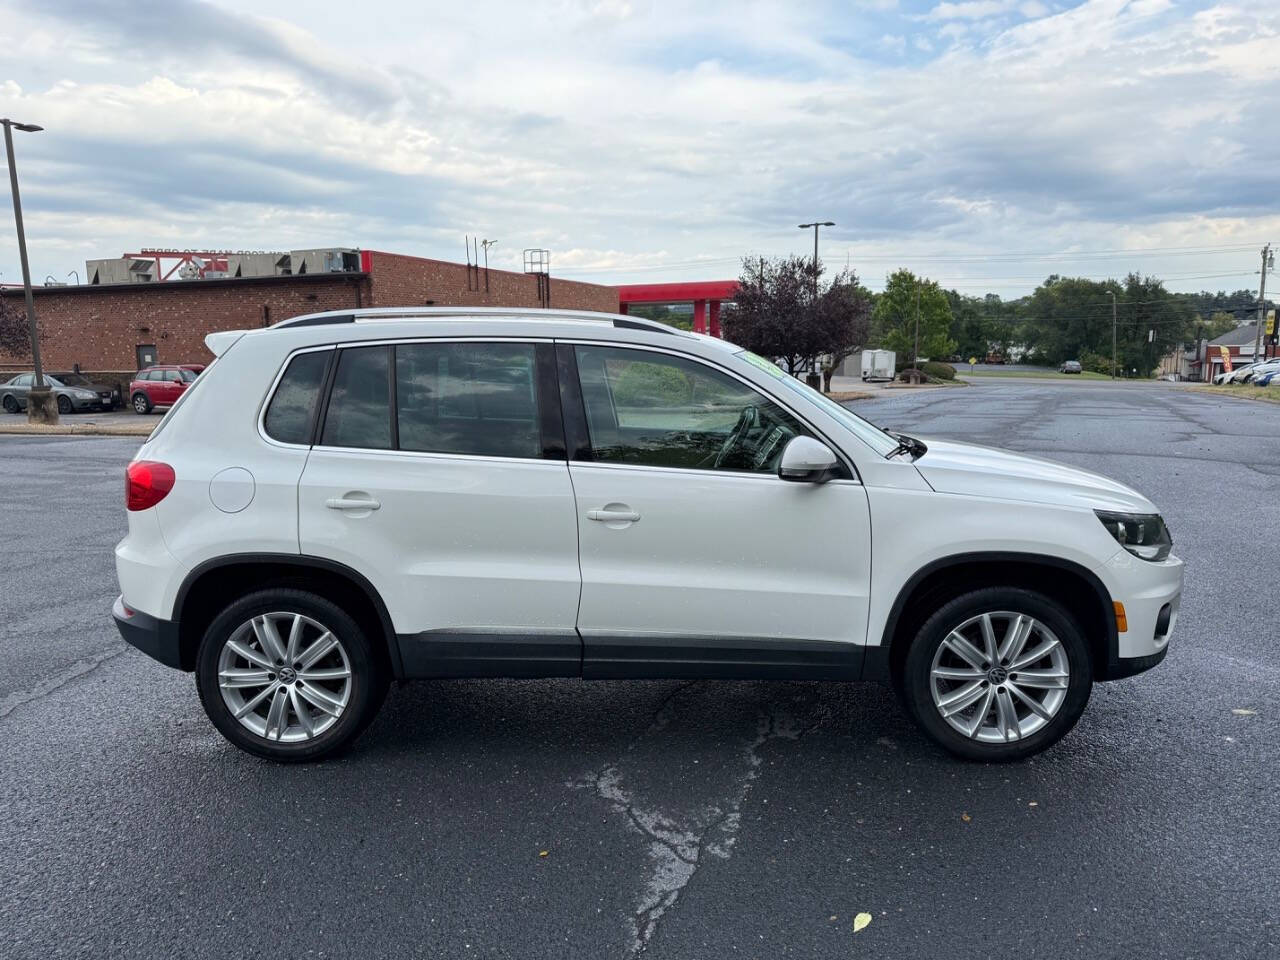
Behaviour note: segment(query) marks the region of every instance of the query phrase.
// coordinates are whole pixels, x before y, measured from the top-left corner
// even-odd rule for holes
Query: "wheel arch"
[[[909,644],[922,623],[944,602],[975,589],[992,586],[1022,587],[1040,592],[1064,605],[1079,622],[1090,645],[1095,679],[1105,679],[1114,672],[1119,647],[1112,597],[1102,581],[1084,566],[1063,558],[1029,553],[994,551],[957,554],[930,562],[915,572],[899,590],[885,623],[878,647],[868,647],[864,661],[864,678],[886,680],[897,686]]]
[[[177,625],[181,669],[194,670],[200,641],[214,617],[232,601],[254,590],[288,586],[318,593],[341,606],[359,623],[374,643],[374,649],[385,656],[385,665],[393,677],[402,679],[403,669],[395,631],[385,604],[375,587],[360,573],[340,563],[323,558],[292,554],[271,554],[256,553],[231,555],[206,561],[193,568],[180,586],[174,602],[172,618]]]

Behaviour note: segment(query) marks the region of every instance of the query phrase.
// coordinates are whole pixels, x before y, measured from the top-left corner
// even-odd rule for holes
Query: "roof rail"
[[[599,312],[546,308],[499,307],[419,307],[367,308],[330,311],[294,317],[274,324],[269,329],[278,329],[335,324],[386,321],[409,321],[421,319],[483,317],[502,317],[602,323],[611,323],[614,327],[644,330],[659,333],[679,334],[683,332],[657,321]]]

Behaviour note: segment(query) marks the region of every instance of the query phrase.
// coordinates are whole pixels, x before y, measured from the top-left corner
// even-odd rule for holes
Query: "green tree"
[[[908,270],[901,269],[891,274],[882,293],[877,297],[871,324],[876,338],[882,348],[892,350],[914,361],[918,314],[919,356],[940,359],[953,353],[957,344],[950,336],[952,313],[948,298],[936,282],[919,279]]]
[[[1085,356],[1111,358],[1113,333],[1118,371],[1146,377],[1159,365],[1159,360],[1179,343],[1190,341],[1195,335],[1197,316],[1185,300],[1168,292],[1158,278],[1131,274],[1122,282],[1114,280],[1100,281],[1050,275],[1025,302],[1021,333],[1032,351],[1031,362],[1053,366],[1065,360],[1082,360]],[[1112,293],[1115,298],[1115,321],[1113,330]]]

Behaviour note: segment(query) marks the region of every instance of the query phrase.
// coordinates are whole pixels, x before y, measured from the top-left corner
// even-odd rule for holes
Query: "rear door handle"
[[[381,505],[379,501],[371,498],[367,499],[357,498],[340,497],[327,499],[325,505],[330,509],[346,511],[373,510],[378,510]]]
[[[640,520],[640,514],[634,510],[624,509],[606,509],[591,509],[587,511],[587,516],[590,520],[606,522],[617,522],[636,521]]]

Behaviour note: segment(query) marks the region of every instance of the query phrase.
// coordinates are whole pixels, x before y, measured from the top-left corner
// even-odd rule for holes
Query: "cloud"
[[[978,20],[1003,13],[1010,7],[1006,0],[964,0],[964,2],[943,2],[934,7],[923,18],[929,21],[966,20]]]
[[[305,28],[256,15],[249,0],[175,0],[161,17],[150,0],[120,12],[86,1],[0,2],[0,42],[11,54],[0,68],[0,113],[43,123],[47,132],[21,138],[18,159],[34,273],[61,276],[85,260],[147,245],[282,248],[340,243],[458,259],[463,233],[497,238],[497,265],[516,266],[523,246],[550,247],[556,271],[589,279],[713,276],[734,271],[739,253],[787,253],[805,242],[793,225],[817,217],[839,224],[822,235],[829,256],[902,256],[902,266],[946,270],[911,258],[930,250],[1014,251],[1229,243],[1280,227],[1280,174],[1260,137],[1280,96],[1280,63],[1268,52],[1280,30],[1280,9],[1216,5],[1190,12],[1161,0],[1091,0],[1048,16],[1033,16],[1035,0],[999,4],[1001,14],[978,11],[988,0],[935,4],[924,21],[878,1],[860,6],[743,4],[730,11],[671,3],[564,0],[552,18],[526,5],[476,1],[464,8],[370,2],[365,16],[352,18],[348,2],[312,0]],[[0,242],[0,270],[7,281],[18,272],[13,244]],[[1095,271],[1167,263],[1121,258]]]

